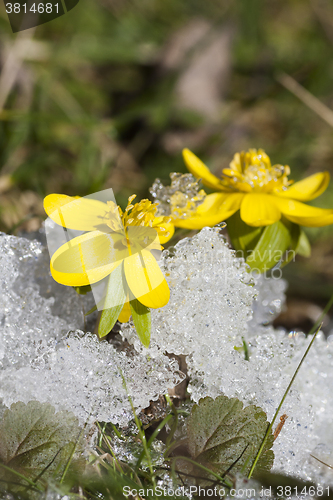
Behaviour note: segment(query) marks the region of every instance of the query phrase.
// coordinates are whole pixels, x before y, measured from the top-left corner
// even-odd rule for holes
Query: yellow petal
[[[242,201],[240,213],[241,219],[247,224],[256,227],[270,225],[281,219],[281,212],[274,202],[274,196],[269,194],[261,193],[251,193],[245,195]]]
[[[170,296],[170,291],[162,272],[156,260],[150,252],[146,250],[142,250],[142,252],[132,255],[124,260],[124,268],[126,280],[132,294],[137,299],[145,306],[151,308],[157,308],[162,307],[168,303]]]
[[[107,205],[101,201],[78,197],[74,197],[58,194],[50,194],[44,200],[44,209],[48,216],[56,223],[61,226],[71,229],[86,231],[91,231],[95,229],[100,225],[105,223],[105,219],[108,213]]]
[[[60,247],[53,255],[51,259],[51,272],[54,279],[61,284],[69,286],[83,286],[95,283],[99,281],[111,273],[129,254],[127,247],[122,246],[118,249],[118,243],[122,241],[123,236],[116,233],[110,234],[102,233],[98,231],[93,231],[75,238]]]
[[[287,218],[293,222],[300,225],[310,227],[320,227],[333,224],[333,209],[324,209],[307,205],[301,202],[275,197],[274,203],[283,214]]]
[[[145,295],[140,297],[139,301],[144,305],[149,308],[158,308],[163,307],[169,302],[170,296],[170,290],[167,283],[164,278],[163,281],[151,292]]]
[[[330,180],[330,176],[329,172],[321,172],[310,176],[294,184],[286,190],[284,191],[273,193],[281,198],[285,198],[294,199],[300,201],[309,201],[316,198],[323,193],[326,189],[328,185]]]
[[[183,149],[183,158],[188,169],[196,178],[201,179],[203,184],[215,190],[224,190],[221,182],[219,178],[212,174],[205,164],[193,153],[188,149]]]
[[[203,203],[199,205],[196,212],[193,216],[186,219],[178,219],[173,221],[175,226],[190,229],[201,229],[207,226],[213,226],[227,219],[237,211],[240,207],[242,200],[245,195],[244,193],[214,193],[207,195]]]
[[[131,315],[130,302],[129,304],[128,298],[118,318],[118,322],[119,321],[122,323],[126,323],[128,322]]]
[[[153,228],[156,229],[159,239],[160,244],[164,244],[165,243],[171,239],[175,231],[174,224],[170,222],[168,223],[163,223],[158,225],[158,227],[154,226],[154,222],[153,224]]]

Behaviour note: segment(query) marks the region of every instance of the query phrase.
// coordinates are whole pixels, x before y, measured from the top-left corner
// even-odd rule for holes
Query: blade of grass
[[[312,335],[318,328],[319,324],[320,326],[324,318],[331,308],[333,304],[333,294],[330,299],[324,309],[320,316],[308,334],[308,336]]]
[[[171,413],[163,419],[157,427],[148,441],[147,446],[149,450],[153,442],[159,433],[172,417]],[[140,465],[145,454],[145,450],[142,450],[142,451],[137,461],[135,468],[136,472],[139,469]]]
[[[176,441],[174,441],[168,446],[166,448],[163,455],[165,455],[164,456],[166,460],[169,456],[177,447],[187,443],[187,438],[185,437],[183,438],[181,438]]]
[[[5,479],[0,479],[0,483],[3,483],[7,485],[11,485],[18,486],[22,487],[22,483],[17,482],[13,481],[9,481]],[[39,493],[42,491],[40,490],[35,488],[27,485],[25,488],[26,490],[33,491]]]
[[[69,458],[67,462],[64,470],[60,480],[60,484],[62,484],[68,471],[68,470],[73,459],[74,454],[78,443],[81,438],[82,434],[84,431],[86,427],[91,416],[91,414],[90,414],[84,426],[80,431],[78,435],[77,439],[73,447],[73,449]]]
[[[103,438],[105,433],[105,430],[107,425],[106,421],[104,424],[103,429],[101,427],[99,423],[97,421],[98,428],[99,426],[100,433],[99,442],[98,444],[101,448]]]
[[[38,485],[33,481],[16,471],[5,465],[0,463],[0,467],[1,467],[11,473],[27,482],[29,485],[39,490],[39,491],[43,491],[42,489],[38,487]]]
[[[248,346],[244,338],[245,337],[242,337],[244,353],[244,357],[246,361],[249,361],[250,359],[249,355],[249,351]]]
[[[145,433],[139,420],[136,414],[135,409],[127,388],[126,381],[121,371],[120,371],[123,381],[124,387],[126,391],[133,413],[135,422],[137,426],[139,433],[140,439],[141,439],[146,456],[153,486],[154,489],[156,489],[156,485],[155,476],[152,463],[150,452],[148,447],[146,438]]]
[[[170,432],[168,437],[166,441],[166,450],[170,446],[172,439],[176,430],[178,426],[178,411],[171,399],[169,395],[170,394],[165,394],[165,398],[170,407],[174,414],[175,418]]]
[[[110,422],[109,424],[112,428],[114,432],[118,438],[124,441],[125,439],[124,437],[116,427],[113,423]]]
[[[248,478],[251,478],[258,461],[264,448],[265,444],[270,433],[276,420],[282,406],[286,398],[297,375],[304,361],[312,346],[319,331],[320,331],[321,325],[320,325],[308,346],[300,362],[297,367],[285,392],[280,402],[272,420],[268,427],[265,435],[249,473]]]
[[[114,460],[114,469],[115,471],[117,465],[119,471],[123,474],[125,474],[124,473],[121,466],[118,461],[116,456],[112,448],[111,443],[108,436],[105,434],[105,430],[102,431],[102,430],[99,423],[97,421],[97,426],[98,426],[102,434],[102,440],[104,440],[111,455]]]

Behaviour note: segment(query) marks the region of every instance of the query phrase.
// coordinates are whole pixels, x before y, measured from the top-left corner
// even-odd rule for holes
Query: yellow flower
[[[272,166],[269,158],[263,150],[250,149],[249,151],[235,154],[229,168],[222,169],[222,177],[219,178],[212,174],[205,164],[189,150],[185,148],[183,155],[188,170],[197,178],[202,179],[202,183],[215,191],[207,196],[194,215],[186,219],[180,219],[174,220],[175,226],[192,229],[199,229],[205,226],[212,226],[227,219],[240,209],[240,218],[248,225],[256,227],[271,225],[280,220],[282,216],[299,225],[311,227],[318,227],[333,224],[333,210],[317,208],[307,205],[301,202],[312,200],[324,192],[328,185],[330,177],[328,172],[317,173],[295,184],[287,178],[291,171],[288,166],[276,165]]]
[[[175,228],[168,217],[155,217],[157,206],[148,200],[143,200],[133,205],[134,195],[129,198],[129,202],[124,212],[113,202],[105,203],[97,200],[56,194],[51,194],[44,199],[44,207],[47,214],[55,223],[68,229],[84,231],[82,235],[76,237],[64,244],[52,255],[50,267],[53,278],[63,285],[79,287],[96,283],[110,275],[109,286],[103,308],[103,314],[105,309],[114,310],[112,317],[123,322],[128,321],[132,310],[132,301],[136,299],[146,308],[162,308],[169,300],[170,292],[166,281],[154,256],[151,251],[162,249],[161,245],[172,237]]]

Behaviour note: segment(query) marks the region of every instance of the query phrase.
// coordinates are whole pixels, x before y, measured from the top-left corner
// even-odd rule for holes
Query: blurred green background
[[[184,146],[192,149],[217,173],[227,166],[235,152],[252,147],[265,149],[273,163],[289,164],[295,181],[322,169],[333,172],[333,52],[333,3],[329,0],[81,0],[78,6],[66,15],[42,26],[13,35],[2,2],[0,9],[0,229],[15,234],[38,229],[44,217],[42,198],[52,192],[81,196],[112,186],[119,204],[124,206],[128,196],[148,197],[148,188],[157,176],[167,182],[171,171],[186,172],[180,152]],[[290,281],[290,300],[298,301],[300,317],[314,304],[322,305],[333,291],[333,226],[307,231],[314,247],[312,259],[300,259],[286,268],[285,275]],[[333,207],[333,181],[329,189],[315,202],[318,206]],[[309,92],[304,94],[295,81]]]

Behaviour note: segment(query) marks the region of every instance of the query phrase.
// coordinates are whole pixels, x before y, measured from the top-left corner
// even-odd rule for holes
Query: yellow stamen
[[[247,192],[266,192],[264,193],[283,191],[294,181],[288,181],[288,176],[291,172],[289,166],[277,165],[272,166],[269,158],[263,150],[250,149],[248,152],[235,153],[233,160],[228,168],[223,169],[222,174],[222,181],[224,186],[238,191]]]

